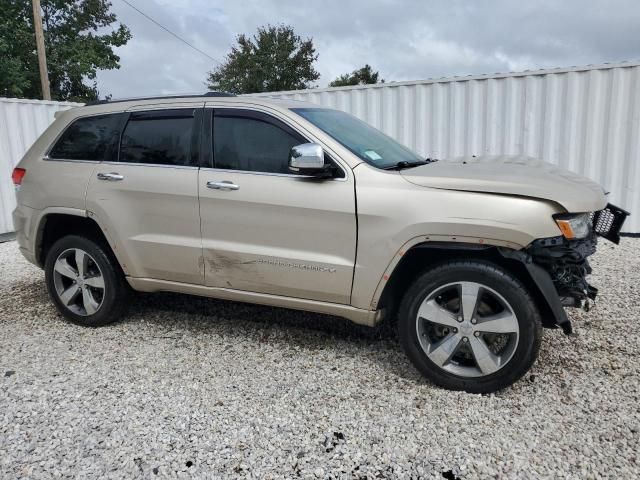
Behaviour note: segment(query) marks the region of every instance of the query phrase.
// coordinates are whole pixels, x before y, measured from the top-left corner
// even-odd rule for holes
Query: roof
[[[181,99],[191,98],[198,99],[204,97],[208,98],[217,97],[233,97],[237,96],[231,93],[211,91],[203,94],[194,94],[176,95],[174,94],[170,95],[146,97],[137,97],[117,99],[114,100],[108,99],[93,101],[86,104],[87,106],[94,105],[128,102],[135,101],[152,100]]]
[[[176,95],[153,97],[122,99],[90,103],[85,105],[79,104],[72,105],[79,107],[61,112],[58,116],[74,117],[97,114],[119,112],[147,107],[152,108],[194,108],[203,106],[203,104],[213,102],[217,105],[242,106],[262,106],[283,109],[299,107],[318,107],[318,105],[307,102],[289,99],[267,98],[257,98],[252,96],[218,95]]]

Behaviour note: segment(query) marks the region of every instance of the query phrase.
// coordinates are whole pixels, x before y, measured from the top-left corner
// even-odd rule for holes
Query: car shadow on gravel
[[[242,322],[244,326],[251,324],[260,329],[276,326],[293,329],[297,328],[355,340],[396,340],[395,332],[390,324],[385,324],[375,328],[357,325],[343,318],[315,313],[281,308],[171,293],[135,293],[131,308],[125,322],[135,321],[136,317],[152,310],[168,313],[197,315],[207,317],[204,321],[190,321],[186,328],[201,330],[215,328],[216,321]]]
[[[172,293],[143,293],[135,292],[128,314],[121,322],[128,324],[139,322],[141,318],[167,327],[178,320],[179,328],[194,334],[207,334],[224,332],[225,335],[247,336],[307,350],[326,350],[334,348],[337,356],[362,354],[361,348],[367,349],[367,358],[376,362],[390,374],[418,383],[429,383],[413,367],[403,353],[398,342],[393,322],[385,322],[374,328],[358,325],[339,317],[303,311]],[[355,348],[346,353],[339,342],[350,342]],[[288,334],[269,335],[276,328]]]

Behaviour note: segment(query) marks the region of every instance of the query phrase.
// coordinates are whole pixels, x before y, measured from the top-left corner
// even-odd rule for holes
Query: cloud
[[[132,0],[135,5],[159,22],[216,59],[223,60],[238,33],[254,33],[259,25],[284,23],[292,25],[300,36],[313,38],[319,57],[317,68],[322,74],[318,84],[324,86],[337,76],[369,63],[388,81],[410,80],[446,76],[554,67],[639,59],[637,36],[640,26],[640,4],[634,0],[553,1],[549,0],[512,1],[412,0],[401,1],[385,0],[350,1],[260,0],[233,1],[185,0]],[[98,73],[98,85],[101,93],[121,97],[162,93],[193,93],[206,91],[206,76],[216,63],[182,43],[119,0],[112,0],[114,13],[132,30],[133,37],[127,45],[116,50],[121,57],[121,69]]]

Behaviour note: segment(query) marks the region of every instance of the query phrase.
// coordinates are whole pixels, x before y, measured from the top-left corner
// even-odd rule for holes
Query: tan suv
[[[50,297],[65,318],[84,326],[100,326],[118,319],[126,309],[130,290],[179,292],[339,315],[359,324],[374,326],[385,319],[396,320],[400,341],[410,359],[423,374],[440,386],[474,392],[491,392],[514,383],[531,367],[538,353],[542,327],[572,329],[563,306],[586,306],[597,293],[584,278],[590,271],[586,258],[595,251],[597,233],[615,241],[627,213],[608,204],[602,187],[590,180],[533,159],[517,157],[462,158],[443,161],[424,159],[367,124],[343,112],[304,103],[210,93],[204,96],[103,102],[63,112],[30,149],[14,171],[18,205],[13,215],[20,249],[28,260],[44,268]]]

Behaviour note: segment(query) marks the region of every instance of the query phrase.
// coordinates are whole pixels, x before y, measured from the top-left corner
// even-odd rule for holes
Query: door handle
[[[230,181],[225,180],[223,181],[215,182],[211,181],[207,182],[207,188],[213,189],[224,190],[239,190],[239,186]]]
[[[98,173],[96,177],[100,180],[113,181],[119,181],[124,179],[124,176],[120,174],[113,172],[109,173]]]

